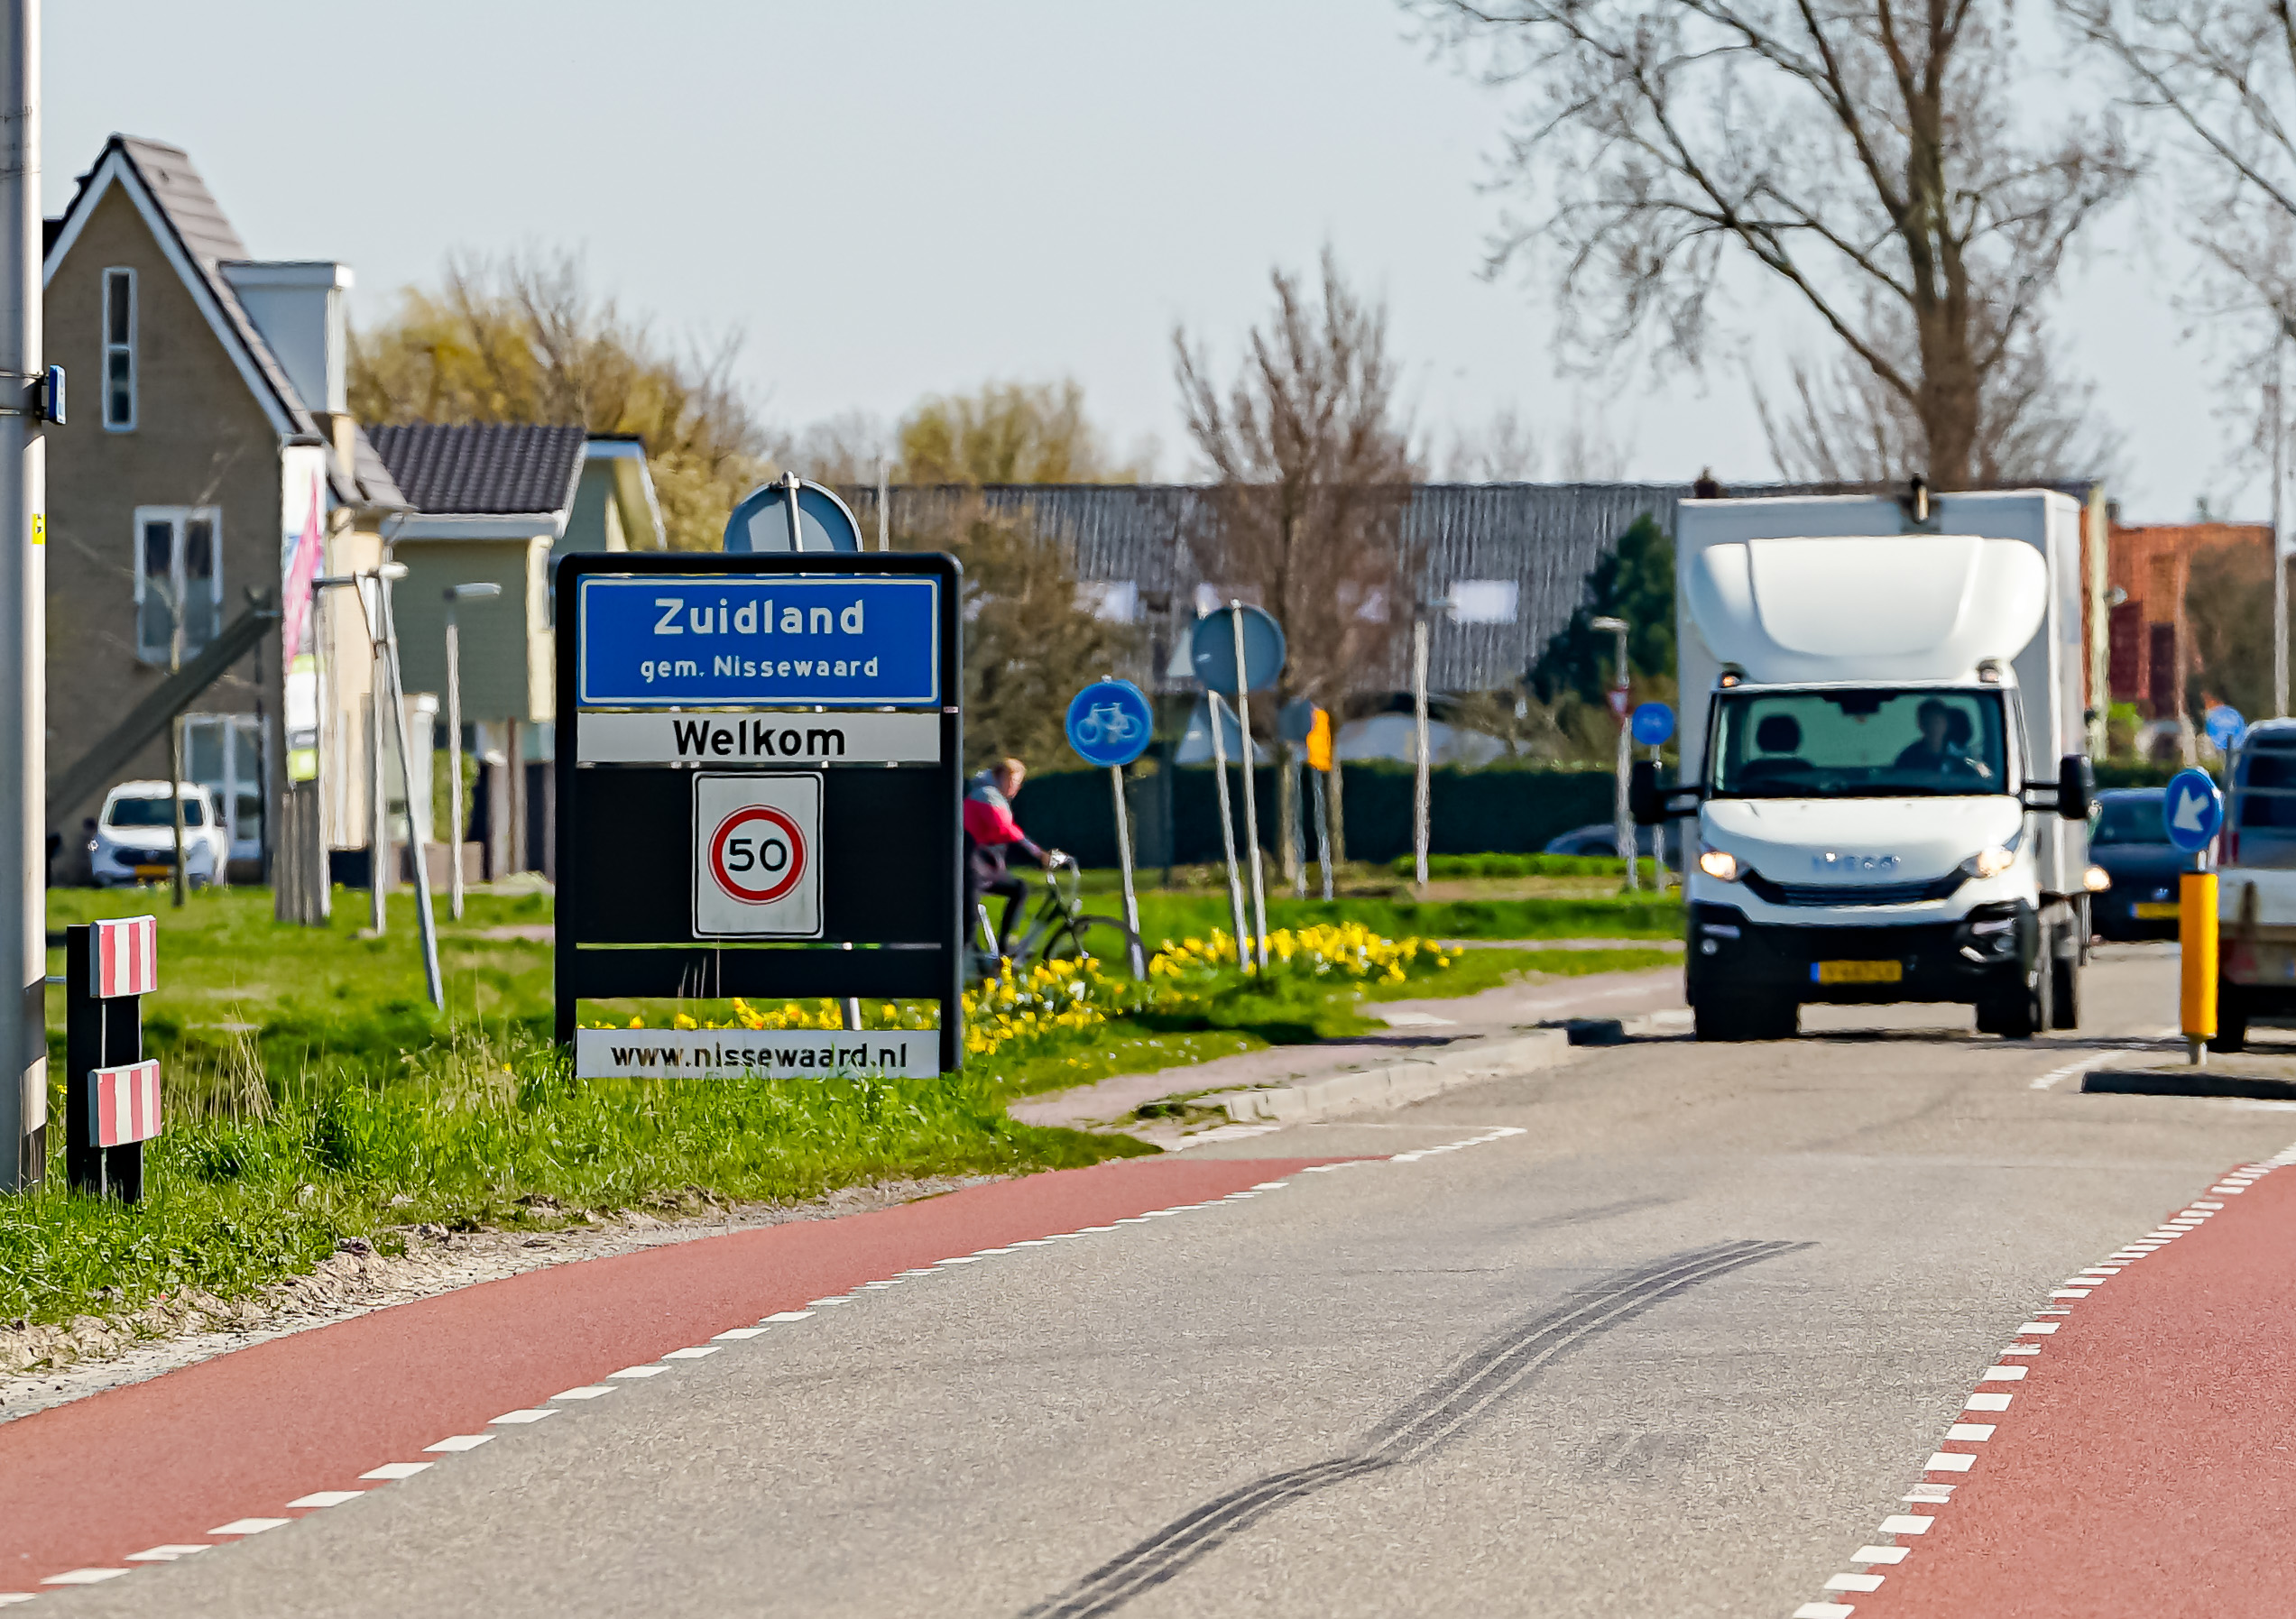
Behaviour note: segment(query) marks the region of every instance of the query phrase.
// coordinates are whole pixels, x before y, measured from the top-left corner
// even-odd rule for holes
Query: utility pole
[[[2282,510],[2286,432],[2282,390],[2285,331],[2275,329],[2270,382],[2266,390],[2271,449],[2271,503],[2273,653],[2273,714],[2277,717],[2289,713],[2289,609]]]
[[[39,41],[40,0],[0,0],[6,35],[0,44],[0,378],[17,391],[18,408],[0,418],[0,1190],[24,1190],[43,1177],[46,1121],[44,772],[44,446],[40,423],[25,404],[43,370]]]
[[[1623,619],[1605,616],[1590,620],[1591,628],[1616,635],[1617,656],[1612,705],[1618,726],[1614,805],[1614,842],[1626,863],[1627,889],[1638,889],[1638,866],[1636,833],[1630,813],[1629,787],[1632,768],[1631,744],[1625,698],[1628,690],[1627,657],[1628,625]]]
[[[1422,890],[1429,881],[1428,860],[1431,827],[1431,790],[1428,701],[1429,625],[1424,612],[1415,618],[1413,634],[1415,762],[1414,814],[1415,883]]]
[[[172,907],[180,909],[187,906],[187,882],[184,810],[181,789],[184,767],[183,750],[183,717],[180,713],[169,722],[169,760],[172,834]],[[171,584],[171,612],[170,675],[180,673],[183,646],[183,588]],[[180,535],[177,558],[181,560],[181,545],[189,540]]]
[[[460,922],[465,914],[465,882],[462,866],[463,829],[467,824],[463,788],[457,605],[461,601],[493,598],[502,594],[499,583],[475,583],[448,587],[445,592],[445,636],[449,772],[449,808],[446,841],[449,869],[450,917]]]

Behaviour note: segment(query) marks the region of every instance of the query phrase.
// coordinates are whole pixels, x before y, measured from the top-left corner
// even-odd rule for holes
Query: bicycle
[[[973,919],[980,948],[968,952],[968,982],[1000,976],[1005,962],[1017,962],[1032,967],[1051,961],[1090,960],[1130,978],[1135,959],[1146,962],[1139,937],[1117,918],[1083,912],[1081,903],[1081,868],[1072,857],[1056,850],[1049,854],[1045,878],[1045,893],[1019,940],[1007,952],[1000,952],[985,902],[975,904]]]

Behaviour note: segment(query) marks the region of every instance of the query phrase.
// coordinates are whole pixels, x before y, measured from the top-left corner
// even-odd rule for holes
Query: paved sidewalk
[[[1128,1075],[1013,1102],[1007,1110],[1019,1123],[1076,1128],[1111,1127],[1130,1119],[1139,1107],[1170,1098],[1259,1087],[1280,1086],[1440,1054],[1469,1041],[1501,1037],[1567,1018],[1623,1016],[1683,1007],[1681,970],[1672,966],[1644,971],[1507,985],[1468,997],[1382,1002],[1369,1010],[1390,1023],[1390,1034],[1313,1044],[1274,1047],[1200,1063]]]

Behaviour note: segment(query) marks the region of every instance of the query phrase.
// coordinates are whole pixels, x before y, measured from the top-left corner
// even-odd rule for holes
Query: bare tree
[[[1244,363],[1231,383],[1215,382],[1207,355],[1176,329],[1175,366],[1189,435],[1220,484],[1217,527],[1191,538],[1203,575],[1266,608],[1285,630],[1290,657],[1278,694],[1284,702],[1304,696],[1339,714],[1346,697],[1368,683],[1390,680],[1398,637],[1407,635],[1420,571],[1402,543],[1400,518],[1417,471],[1396,399],[1397,370],[1388,351],[1386,310],[1352,291],[1327,247],[1314,287],[1280,268],[1270,274],[1276,304],[1267,323],[1248,334]],[[1343,818],[1335,770],[1331,806],[1333,842],[1343,858]]]
[[[991,512],[976,492],[950,504],[930,508],[924,522],[895,528],[891,537],[898,549],[951,552],[964,566],[964,768],[974,770],[1010,754],[1039,765],[1071,758],[1064,725],[1068,699],[1080,686],[1122,665],[1134,651],[1133,638],[1124,628],[1097,617],[1080,598],[1069,557],[1057,541],[1038,532],[1027,515]]]
[[[1788,367],[1789,402],[1778,407],[1758,383],[1755,384],[1756,409],[1780,474],[1792,481],[1877,483],[1898,481],[1925,470],[1924,440],[1920,420],[1909,402],[1854,357],[1844,356],[1827,365],[1795,359]],[[2038,331],[1983,380],[1980,391],[1980,423],[1969,481],[1977,487],[2003,487],[2046,483],[2071,476],[2109,477],[2120,463],[2125,440],[2093,408],[2095,390],[2090,382],[2062,381],[2043,333]]]
[[[2197,293],[2181,301],[2218,337],[2229,337],[2235,348],[2227,380],[2238,398],[2266,391],[2273,345],[2296,333],[2296,16],[2287,0],[2056,0],[2059,13],[2123,73],[2133,103],[2182,136],[2177,201],[2190,217],[2190,235],[2210,272]],[[2246,449],[2255,461],[2270,462],[2272,428],[2259,413]]]
[[[1443,479],[1454,483],[1508,483],[1534,481],[1539,474],[1542,458],[1535,437],[1511,404],[1499,409],[1480,428],[1453,428],[1443,459]]]
[[[2049,111],[2025,94],[2009,16],[1973,0],[1405,0],[1457,48],[1479,51],[1490,82],[1527,86],[1533,99],[1502,160],[1516,184],[1539,202],[1535,216],[1510,218],[1494,253],[1495,268],[1544,243],[1557,253],[1567,339],[1584,353],[1606,356],[1639,339],[1694,365],[1709,347],[1717,299],[1735,266],[1752,266],[1803,302],[1918,427],[1920,455],[1933,483],[1958,488],[1978,480],[1988,381],[2037,351],[2040,317],[2068,247],[2096,212],[2126,190],[2135,172],[2111,123]]]

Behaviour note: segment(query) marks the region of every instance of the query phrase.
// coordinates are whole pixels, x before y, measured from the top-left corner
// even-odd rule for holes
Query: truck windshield
[[[1789,797],[1969,796],[2006,792],[2004,711],[1999,692],[1928,688],[1723,693],[1718,701],[1713,788],[1716,796]]]
[[[2235,833],[2231,862],[2246,868],[2296,869],[2296,749],[2256,741],[2240,750],[2227,817]]]

